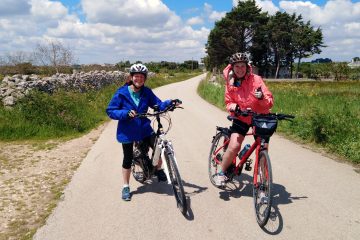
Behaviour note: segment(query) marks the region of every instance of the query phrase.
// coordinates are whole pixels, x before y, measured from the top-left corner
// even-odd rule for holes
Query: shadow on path
[[[300,200],[309,198],[304,196],[299,197],[295,196],[288,192],[284,186],[279,184],[273,183],[272,193],[273,199],[271,211],[268,223],[263,227],[263,231],[271,235],[277,235],[282,231],[283,227],[283,218],[279,210],[279,205],[287,204],[291,204],[295,200]],[[234,177],[233,181],[228,183],[225,188],[221,189],[220,188],[219,197],[225,201],[230,201],[231,198],[249,197],[253,197],[252,185],[253,177],[245,173],[241,173],[243,174],[239,177],[238,176]]]
[[[153,178],[137,188],[136,190],[132,192],[132,195],[141,194],[149,192],[151,192],[159,194],[165,194],[170,196],[174,196],[172,185],[164,182],[160,182],[160,183],[155,180],[157,178]],[[190,196],[193,196],[207,190],[207,187],[202,187],[197,185],[193,183],[189,183],[183,180],[183,184],[186,197],[187,205],[187,213],[183,214],[186,219],[190,221],[194,220],[194,215],[191,208],[191,201]],[[193,191],[189,191],[190,188],[194,189]]]

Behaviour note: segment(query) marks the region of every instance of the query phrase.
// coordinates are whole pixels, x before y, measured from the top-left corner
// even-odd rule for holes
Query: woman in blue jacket
[[[145,65],[141,64],[133,64],[130,69],[131,81],[118,89],[112,98],[106,110],[107,114],[111,119],[118,120],[117,133],[117,140],[122,144],[124,156],[122,167],[123,180],[124,184],[122,191],[122,199],[129,202],[131,198],[129,182],[131,171],[131,165],[133,157],[133,142],[142,140],[149,143],[152,148],[155,139],[154,132],[148,118],[135,118],[137,113],[146,113],[149,107],[153,108],[157,104],[162,111],[171,104],[171,100],[167,100],[163,102],[156,96],[150,88],[144,86],[147,77],[148,71]],[[158,169],[155,173],[160,181],[166,181],[167,179],[164,170],[160,169],[160,163]]]

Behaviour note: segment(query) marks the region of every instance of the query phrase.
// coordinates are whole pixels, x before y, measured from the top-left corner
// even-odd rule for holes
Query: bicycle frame
[[[268,144],[266,143],[266,139],[271,137],[274,132],[276,131],[278,120],[287,120],[291,121],[296,116],[280,113],[275,113],[259,114],[249,109],[242,111],[237,107],[227,119],[231,121],[235,119],[239,116],[252,116],[251,122],[252,132],[245,135],[250,135],[255,136],[255,140],[250,147],[241,158],[239,156],[235,156],[225,174],[227,178],[224,183],[223,178],[217,180],[215,176],[221,176],[219,173],[219,168],[221,172],[221,164],[231,138],[231,128],[216,127],[217,131],[211,143],[211,149],[208,160],[208,172],[211,183],[216,187],[221,188],[225,186],[226,182],[231,182],[235,175],[241,175],[244,165],[246,170],[250,171],[252,162],[249,158],[251,154],[255,151],[255,160],[253,172],[253,192],[254,208],[257,222],[259,226],[263,228],[267,224],[270,215],[272,200],[272,171],[271,164],[268,152]],[[239,159],[237,164],[238,157]]]
[[[168,165],[166,160],[161,157],[165,154],[173,154],[175,161],[176,161],[175,155],[171,141],[170,141],[166,139],[166,135],[163,130],[163,125],[162,127],[160,116],[158,115],[157,114],[156,119],[158,124],[158,128],[156,132],[156,140],[154,144],[154,152],[151,160],[154,167],[158,165],[158,160],[161,158],[162,162],[164,166],[164,171],[166,175],[168,180],[168,184],[172,184],[171,179],[169,174]]]
[[[257,169],[259,161],[258,160],[259,154],[261,150],[266,149],[265,145],[265,141],[260,137],[257,136],[255,140],[252,144],[249,150],[243,155],[238,164],[236,164],[236,160],[239,156],[235,156],[232,162],[235,165],[234,174],[239,175],[240,175],[240,171],[243,167],[247,160],[254,151],[256,155],[254,169],[254,175],[253,182],[254,186],[258,187],[257,180],[257,176],[258,172]],[[213,153],[216,164],[221,164],[221,161],[216,158],[217,155],[219,151],[223,149],[225,146],[229,144],[230,140],[230,135],[228,140],[225,141],[220,148],[219,148]],[[253,133],[248,133],[247,136],[249,135],[253,136]]]

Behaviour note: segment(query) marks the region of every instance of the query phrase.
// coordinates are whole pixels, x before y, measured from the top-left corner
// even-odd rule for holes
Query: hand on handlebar
[[[178,99],[173,99],[172,101],[171,99],[170,111],[172,111],[176,108],[183,108],[179,106],[182,104],[182,101]]]
[[[172,100],[171,101],[172,104],[177,106],[183,103],[182,102],[180,99],[174,99]]]
[[[230,105],[230,112],[232,112],[236,115],[235,116],[243,115],[241,116],[248,116],[251,111],[251,110],[252,109],[248,108],[245,110],[241,110],[239,105],[234,103],[235,104]]]
[[[129,110],[127,115],[128,115],[129,118],[133,118],[137,116],[137,114],[135,110]]]

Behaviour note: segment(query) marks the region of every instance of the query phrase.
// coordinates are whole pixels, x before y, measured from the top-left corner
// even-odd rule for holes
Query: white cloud
[[[56,39],[71,47],[79,58],[81,63],[102,62],[112,63],[123,60],[159,61],[157,60],[180,61],[192,59],[200,60],[205,54],[204,46],[210,30],[202,25],[209,22],[213,22],[222,18],[226,13],[217,11],[210,5],[205,3],[201,12],[186,21],[182,19],[159,0],[108,0],[102,1],[82,0],[77,12],[66,8],[59,0],[0,0],[0,55],[15,51],[31,51],[36,44],[47,39]],[[329,57],[335,60],[348,60],[355,56],[360,56],[360,35],[360,3],[354,3],[349,0],[330,0],[322,7],[308,1],[281,1],[279,6],[274,5],[271,0],[257,0],[258,5],[270,13],[278,10],[291,12],[301,13],[306,21],[311,20],[312,25],[319,26],[323,29],[325,47],[320,57]],[[193,25],[199,27],[194,30]],[[81,12],[80,16],[75,14]]]
[[[190,25],[196,25],[203,24],[204,22],[204,21],[201,17],[197,16],[199,17],[193,17],[187,20],[187,24]]]
[[[256,5],[262,9],[262,12],[267,12],[271,15],[275,14],[280,9],[271,1],[273,0],[256,0]],[[239,0],[237,0],[233,0],[233,5],[235,8],[238,4]],[[240,0],[241,1],[246,1],[244,0]]]
[[[349,23],[346,23],[344,26],[346,32],[350,34],[355,34],[360,37],[360,22],[353,22]]]
[[[219,20],[225,16],[226,12],[222,12],[214,11],[212,6],[210,4],[206,3],[204,5],[204,11],[206,16],[207,14],[207,18],[211,21],[214,22]]]
[[[279,8],[275,6],[273,2],[270,0],[266,0],[262,1],[260,0],[256,0],[257,5],[261,8],[263,12],[267,12],[271,15],[275,14],[278,10],[279,12]]]
[[[280,7],[287,12],[292,13],[296,12],[297,14],[301,14],[304,18],[309,19],[315,24],[323,25],[326,24],[339,23],[354,20],[360,20],[360,3],[352,3],[351,0],[329,0],[325,5],[321,7],[308,1],[305,2],[301,1],[280,1]]]
[[[129,1],[125,0],[109,1],[98,1],[82,0],[78,11],[70,13],[71,9],[67,9],[60,1],[40,0],[28,0],[28,8],[17,12],[17,17],[0,14],[0,40],[1,46],[5,46],[0,49],[0,56],[15,50],[32,51],[37,43],[47,40],[55,40],[60,41],[69,46],[79,58],[81,63],[91,63],[116,62],[122,60],[136,61],[134,60],[151,61],[166,60],[179,62],[193,58],[199,60],[205,55],[204,48],[210,29],[202,27],[196,30],[192,28],[191,24],[202,24],[201,20],[202,16],[196,17],[187,23],[182,22],[181,18],[169,9],[160,0],[139,0]],[[24,0],[14,0],[10,2],[17,6],[24,5]],[[76,12],[81,12],[81,18],[77,16]]]
[[[328,57],[336,61],[345,61],[350,59],[355,56],[360,56],[360,37],[360,2],[353,2],[350,0],[329,0],[322,5],[317,5],[315,1],[291,1],[283,0],[279,2],[279,6],[276,6],[272,0],[256,0],[257,5],[262,8],[262,11],[266,11],[271,15],[275,14],[278,11],[285,11],[291,14],[295,13],[303,16],[304,21],[310,20],[312,25],[317,28],[319,26],[322,30],[324,39],[324,43],[327,47],[322,49],[322,53],[319,55],[314,55],[311,59],[322,57]],[[239,0],[233,0],[233,6],[237,6]]]
[[[37,18],[42,21],[51,20],[56,20],[66,16],[68,12],[65,6],[60,2],[56,2],[45,0],[32,0],[30,1],[31,5],[31,13],[33,17]]]
[[[28,2],[28,0],[19,0],[15,1],[11,0],[1,0],[0,3],[0,17],[2,16],[6,16],[21,15],[28,14],[30,11],[31,6]]]
[[[83,7],[84,13],[90,23],[105,23],[113,25],[124,26],[151,27],[161,27],[164,25],[168,27],[172,27],[180,23],[179,18],[172,12],[159,0],[120,0],[116,1],[110,0],[95,1],[91,0],[82,0],[81,3]]]
[[[215,21],[219,20],[225,16],[226,12],[221,12],[213,11],[209,16],[209,18],[210,20]]]
[[[282,9],[289,13],[296,13],[297,15],[301,14],[306,22],[310,20],[312,25],[316,27],[320,27],[322,30],[324,38],[324,44],[328,47],[323,49],[322,55],[316,55],[311,58],[324,57],[328,57],[336,61],[343,60],[350,60],[352,57],[360,55],[359,40],[357,40],[360,35],[360,2],[354,3],[350,0],[329,0],[322,6],[317,5],[308,1],[281,1],[279,4]]]

